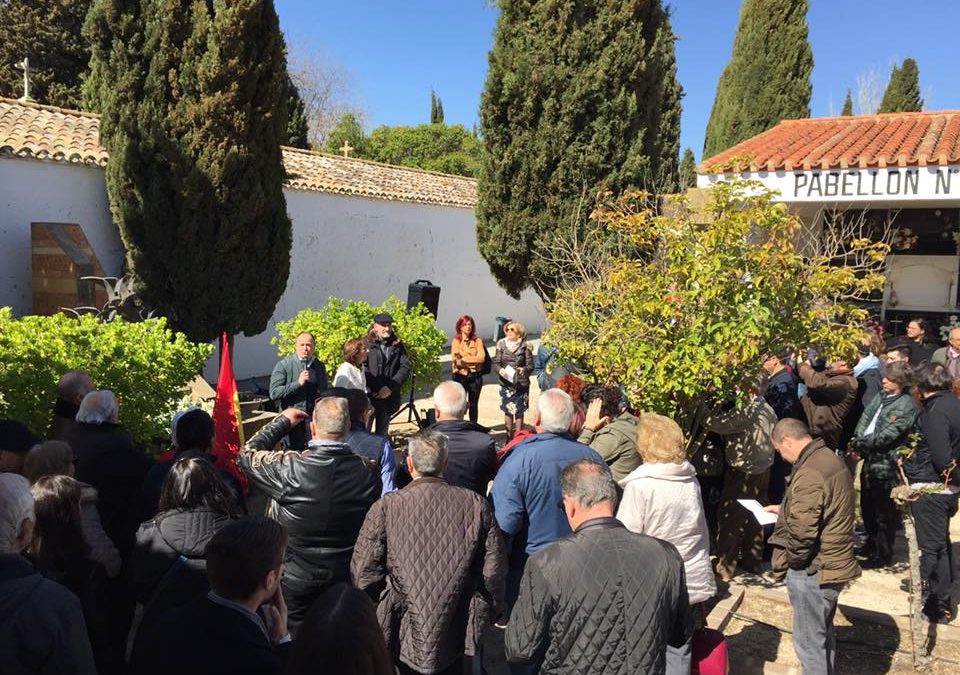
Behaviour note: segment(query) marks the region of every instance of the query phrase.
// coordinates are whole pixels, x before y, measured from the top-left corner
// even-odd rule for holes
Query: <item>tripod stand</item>
[[[390,418],[390,422],[405,411],[408,413],[407,423],[411,423],[415,418],[418,429],[424,429],[424,424],[415,406],[414,400],[414,396],[416,389],[416,382],[415,375],[411,375],[411,386],[409,394],[408,401],[401,406]]]

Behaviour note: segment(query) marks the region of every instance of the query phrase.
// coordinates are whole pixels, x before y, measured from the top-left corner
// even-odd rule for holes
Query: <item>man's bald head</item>
[[[433,392],[433,401],[438,420],[454,419],[463,420],[468,407],[468,396],[463,386],[457,382],[451,381],[445,381],[438,385]]]
[[[79,405],[85,396],[96,388],[92,379],[89,374],[83,371],[75,370],[64,373],[60,378],[58,384],[58,396],[64,400]]]

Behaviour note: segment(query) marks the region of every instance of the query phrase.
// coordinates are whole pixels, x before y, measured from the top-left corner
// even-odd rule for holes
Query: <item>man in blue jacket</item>
[[[527,557],[572,532],[561,503],[560,475],[565,466],[578,459],[589,459],[604,463],[599,454],[588,446],[574,440],[568,431],[574,412],[573,402],[569,395],[558,389],[549,389],[539,395],[535,420],[536,433],[517,444],[501,466],[494,480],[491,494],[497,523],[510,541],[508,548],[510,556],[507,584],[507,601],[511,606],[516,598]]]

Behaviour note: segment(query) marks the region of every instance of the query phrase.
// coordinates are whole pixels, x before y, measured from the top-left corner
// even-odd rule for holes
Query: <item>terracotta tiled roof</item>
[[[286,186],[293,189],[310,190],[381,199],[427,204],[473,208],[476,202],[476,181],[469,178],[283,147],[284,166],[287,172]],[[108,155],[98,142],[99,115],[0,98],[0,155],[91,165],[106,166]]]
[[[99,116],[93,114],[30,103],[22,103],[12,99],[0,98],[0,155],[13,156],[82,164],[106,166],[107,154],[98,141]]]
[[[400,201],[474,208],[477,198],[476,181],[465,177],[443,174],[405,167],[290,148],[283,148],[284,165],[287,172],[286,186],[296,189],[312,190]]]
[[[960,163],[960,110],[948,110],[787,120],[702,162],[699,167],[701,174],[727,170],[742,171],[790,171],[794,170],[941,165]]]

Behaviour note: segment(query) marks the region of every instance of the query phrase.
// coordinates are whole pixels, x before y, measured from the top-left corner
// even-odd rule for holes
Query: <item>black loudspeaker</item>
[[[433,285],[429,280],[418,280],[408,285],[407,309],[411,309],[421,302],[424,304],[427,309],[436,319],[437,315],[440,291],[440,287]]]

